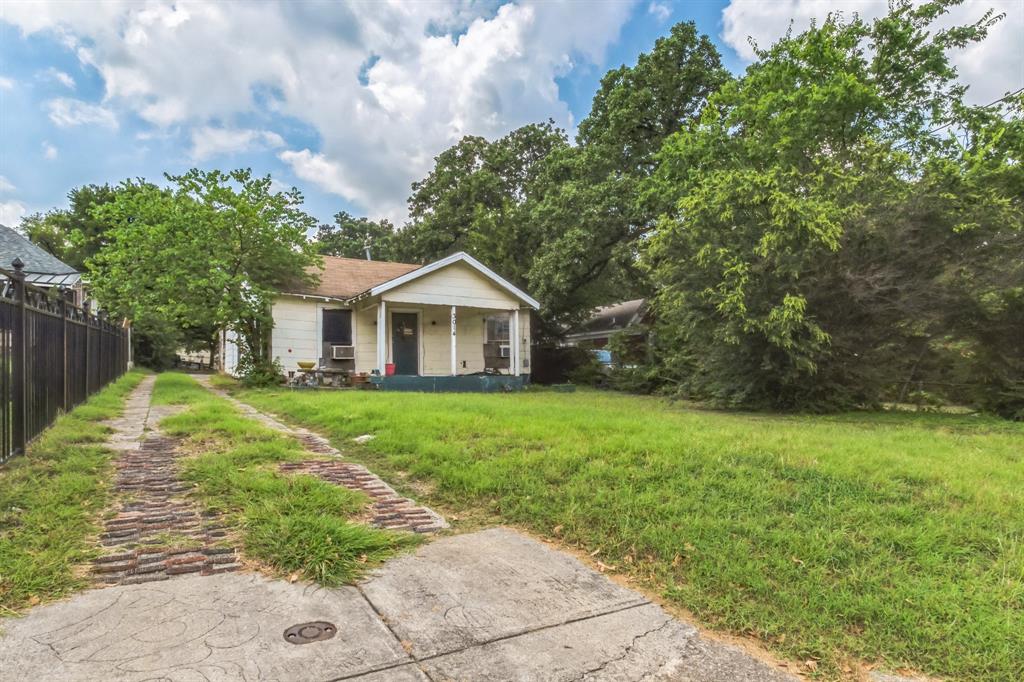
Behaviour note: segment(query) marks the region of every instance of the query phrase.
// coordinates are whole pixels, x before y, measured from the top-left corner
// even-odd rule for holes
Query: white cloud
[[[193,129],[191,135],[192,145],[190,156],[198,162],[217,155],[238,153],[257,149],[274,148],[285,146],[285,142],[281,136],[274,132],[261,130],[228,128],[220,128],[206,126]]]
[[[68,73],[59,70],[53,67],[49,67],[43,74],[44,77],[55,81],[69,89],[75,89],[76,85],[75,81]]]
[[[1020,0],[965,0],[964,4],[952,8],[947,16],[940,21],[942,26],[971,23],[981,18],[990,7],[998,14],[1005,13],[1006,17],[993,28],[985,41],[951,54],[953,64],[957,67],[961,81],[970,86],[967,98],[973,104],[986,104],[1013,90],[1024,87],[1024,52],[1021,48],[1021,38],[1024,34],[1024,3]],[[752,62],[755,56],[747,37],[751,38],[763,49],[785,34],[792,20],[794,33],[805,30],[812,20],[823,21],[830,11],[840,11],[849,19],[855,12],[867,21],[884,15],[888,12],[888,0],[777,0],[770,2],[755,0],[733,0],[723,11],[723,40],[737,51],[741,58]]]
[[[13,89],[15,82],[11,79],[7,77],[0,76],[0,90],[9,90]]]
[[[58,151],[55,146],[48,142],[44,141],[41,146],[43,151],[43,158],[47,160],[52,160],[56,159],[58,155]]]
[[[27,211],[26,207],[21,202],[15,201],[9,201],[5,202],[0,202],[0,224],[10,227],[15,227],[20,224],[22,217],[26,215]]]
[[[322,154],[313,153],[308,148],[300,151],[284,151],[279,154],[279,158],[290,166],[295,175],[304,180],[311,182],[323,190],[335,194],[348,197],[355,201],[366,200],[365,195],[358,186],[350,178],[343,164],[332,161]]]
[[[659,2],[655,0],[650,3],[648,7],[648,13],[652,15],[660,22],[666,21],[671,15],[671,8],[662,2]]]
[[[14,192],[17,188],[4,176],[0,174],[0,193]]]
[[[497,137],[520,125],[552,118],[565,128],[574,125],[568,106],[559,99],[557,80],[580,61],[599,62],[634,9],[631,2],[589,3],[523,0],[518,4],[449,0],[445,2],[307,3],[129,2],[7,4],[4,18],[27,33],[49,29],[69,44],[82,63],[96,69],[105,83],[104,110],[128,111],[161,128],[215,128],[252,113],[278,115],[307,125],[320,136],[317,148],[291,152],[290,163],[297,169],[327,163],[332,173],[316,182],[359,204],[370,216],[403,214],[411,182],[426,175],[435,156],[466,134]]]
[[[49,117],[58,127],[68,127],[82,125],[98,125],[116,129],[118,125],[116,116],[111,110],[101,105],[92,104],[79,100],[68,98],[56,98],[47,102],[47,107],[49,111]]]

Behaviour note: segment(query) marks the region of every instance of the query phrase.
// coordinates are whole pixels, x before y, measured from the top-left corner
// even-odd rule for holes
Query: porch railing
[[[70,410],[126,371],[129,358],[127,330],[107,320],[104,314],[93,314],[87,305],[80,307],[68,300],[68,292],[43,289],[26,283],[21,260],[15,259],[13,271],[0,268],[0,463],[24,451],[26,446],[54,421],[59,414]]]

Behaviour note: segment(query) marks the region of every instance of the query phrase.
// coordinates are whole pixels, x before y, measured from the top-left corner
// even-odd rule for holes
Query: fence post
[[[91,394],[90,369],[90,356],[91,322],[90,301],[84,301],[83,305],[85,328],[85,359],[84,363],[85,383],[85,394],[87,398]]]
[[[12,263],[14,270],[12,276],[17,306],[13,328],[12,343],[12,371],[13,387],[12,396],[14,400],[12,419],[12,450],[24,454],[27,440],[27,364],[26,360],[27,350],[26,339],[27,335],[26,292],[25,285],[24,262],[17,256]]]
[[[97,390],[106,385],[107,379],[105,371],[105,361],[106,353],[104,352],[108,344],[107,339],[109,328],[107,322],[107,315],[106,311],[101,309],[97,313],[99,329],[99,349],[98,358],[99,366]]]
[[[61,287],[59,291],[60,301],[60,307],[59,307],[62,323],[62,355],[63,359],[62,366],[63,408],[65,413],[69,411],[69,397],[68,366],[68,334],[67,311],[67,292],[65,288]]]

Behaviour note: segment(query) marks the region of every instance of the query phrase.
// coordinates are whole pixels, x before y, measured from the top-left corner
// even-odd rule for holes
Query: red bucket
[[[395,373],[395,363],[385,363],[385,376],[393,376]]]

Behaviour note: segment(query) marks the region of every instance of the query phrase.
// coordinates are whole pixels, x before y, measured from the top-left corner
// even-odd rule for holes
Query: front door
[[[392,356],[396,375],[418,375],[418,315],[414,313],[405,313],[393,312],[391,317],[392,325]]]

